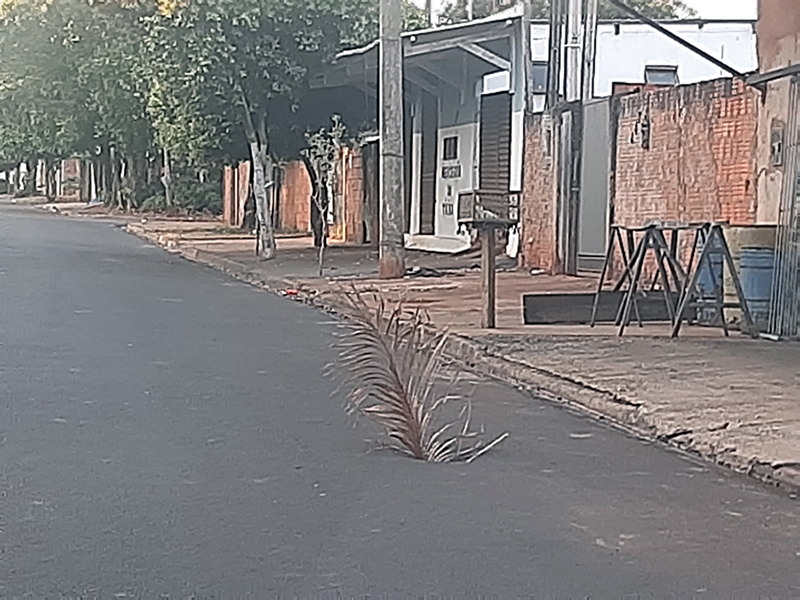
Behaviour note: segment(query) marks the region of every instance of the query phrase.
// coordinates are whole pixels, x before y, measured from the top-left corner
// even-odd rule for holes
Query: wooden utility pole
[[[482,300],[481,327],[487,329],[494,329],[496,325],[496,262],[495,257],[496,229],[493,224],[486,224],[480,229],[481,251],[481,294]]]
[[[380,0],[380,152],[381,156],[380,173],[380,200],[381,204],[379,274],[382,279],[402,278],[405,274],[404,235],[404,168],[403,145],[403,93],[402,44],[401,40],[402,24],[401,0]]]
[[[586,12],[584,30],[583,53],[583,64],[582,85],[583,91],[582,98],[584,103],[591,101],[594,96],[594,80],[596,69],[595,65],[598,24],[598,0],[588,0],[586,6]]]

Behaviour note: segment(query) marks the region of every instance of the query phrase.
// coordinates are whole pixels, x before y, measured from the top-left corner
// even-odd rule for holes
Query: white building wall
[[[457,204],[459,192],[473,190],[473,180],[474,166],[477,161],[475,157],[477,124],[455,126],[442,128],[438,132],[439,151],[438,156],[435,235],[446,237],[455,237],[457,233]],[[458,138],[458,151],[456,160],[445,160],[443,153],[444,139],[455,136]],[[463,240],[468,243],[468,237]]]
[[[681,84],[690,84],[730,76],[726,72],[647,25],[636,23],[601,23],[598,28],[596,67],[594,96],[599,97],[611,96],[613,83],[644,83],[645,66],[664,65],[678,66],[678,75]],[[664,22],[665,27],[682,38],[741,72],[757,71],[758,67],[755,25],[749,22],[690,22]],[[531,59],[541,61],[549,44],[549,24],[532,24]]]

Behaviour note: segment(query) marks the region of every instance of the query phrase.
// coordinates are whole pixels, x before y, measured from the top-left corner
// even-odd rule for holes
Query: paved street
[[[261,598],[271,596],[398,595],[594,597],[800,597],[800,504],[748,480],[686,458],[496,384],[473,380],[475,416],[491,434],[509,430],[511,439],[471,465],[425,465],[384,451],[368,452],[374,429],[351,427],[321,370],[330,359],[335,324],[328,315],[257,290],[146,244],[106,222],[63,218],[3,203],[0,214],[0,598]]]

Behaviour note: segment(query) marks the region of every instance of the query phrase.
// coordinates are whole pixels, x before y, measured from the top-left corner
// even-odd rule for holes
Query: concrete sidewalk
[[[800,488],[800,344],[759,341],[734,333],[726,339],[719,330],[687,326],[678,340],[670,340],[667,326],[629,327],[624,338],[618,338],[613,327],[523,327],[521,294],[541,292],[588,292],[597,283],[591,278],[536,276],[513,268],[512,260],[498,261],[498,329],[490,331],[480,329],[479,258],[476,253],[454,257],[410,252],[411,275],[400,281],[376,280],[377,252],[361,247],[333,246],[327,250],[325,277],[317,277],[316,252],[308,238],[278,239],[279,258],[265,263],[253,257],[253,238],[227,232],[210,224],[131,223],[128,230],[187,257],[224,270],[237,277],[279,292],[293,287],[302,300],[335,310],[335,291],[346,285],[380,293],[389,301],[403,297],[409,306],[425,307],[436,325],[449,327],[452,332],[449,351],[477,371],[529,389],[552,400],[572,405],[647,438],[656,439],[730,468],[797,492]]]

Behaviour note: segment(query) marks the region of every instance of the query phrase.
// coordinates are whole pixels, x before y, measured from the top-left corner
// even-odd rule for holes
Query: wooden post
[[[481,267],[482,277],[481,281],[482,315],[481,324],[482,328],[493,329],[496,325],[496,278],[495,255],[495,226],[488,224],[481,227]]]

